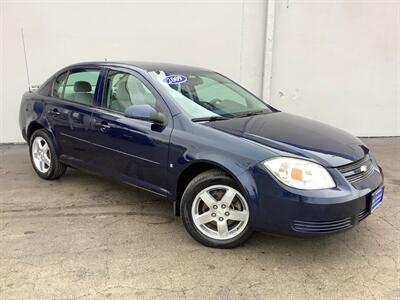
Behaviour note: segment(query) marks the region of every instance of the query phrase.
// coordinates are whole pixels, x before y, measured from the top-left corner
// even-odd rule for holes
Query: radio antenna
[[[30,79],[29,76],[28,63],[27,59],[25,43],[24,34],[23,28],[21,28],[21,34],[23,46],[25,61],[26,72],[28,84],[29,91],[31,91]]]

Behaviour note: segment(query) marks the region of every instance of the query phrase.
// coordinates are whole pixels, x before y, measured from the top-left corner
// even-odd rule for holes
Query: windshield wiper
[[[226,120],[232,118],[238,118],[251,116],[256,115],[258,115],[271,112],[268,110],[260,110],[256,111],[252,111],[235,113],[231,113],[230,116],[232,117],[216,116],[205,117],[193,118],[192,120],[193,122],[210,121]]]
[[[257,111],[250,111],[246,112],[234,113],[233,116],[237,118],[258,115],[270,112],[267,110],[259,110]]]
[[[209,117],[205,117],[193,118],[192,120],[193,122],[210,121],[227,120],[228,118],[221,116],[211,116]]]

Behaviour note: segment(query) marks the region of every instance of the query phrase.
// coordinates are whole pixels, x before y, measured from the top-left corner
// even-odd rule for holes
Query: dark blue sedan
[[[55,179],[61,177],[68,166],[102,174],[165,198],[173,203],[174,213],[181,216],[187,230],[193,238],[207,246],[225,248],[237,246],[247,240],[254,230],[302,236],[313,236],[338,232],[355,226],[381,204],[383,197],[383,173],[367,147],[360,140],[341,130],[301,117],[278,111],[223,75],[206,69],[167,64],[122,62],[95,62],[72,65],[59,71],[42,85],[39,90],[23,94],[19,119],[23,137],[30,144],[30,156],[34,170],[43,179]]]

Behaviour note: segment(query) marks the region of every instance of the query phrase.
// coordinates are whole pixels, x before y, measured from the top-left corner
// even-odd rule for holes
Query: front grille
[[[366,209],[362,210],[358,215],[358,222],[362,221],[364,219],[369,215],[369,211]]]
[[[352,227],[351,217],[347,217],[342,219],[330,221],[307,221],[293,220],[292,226],[295,231],[307,233],[331,233],[347,229]]]
[[[369,155],[366,155],[363,159],[337,168],[351,184],[354,184],[359,182],[369,177],[374,171],[374,169]]]

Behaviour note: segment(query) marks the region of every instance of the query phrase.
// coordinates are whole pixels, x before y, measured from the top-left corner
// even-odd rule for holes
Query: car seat
[[[92,87],[90,83],[85,81],[76,81],[73,88],[74,92],[73,96],[73,100],[79,103],[85,104],[87,105],[91,105],[93,100]]]

